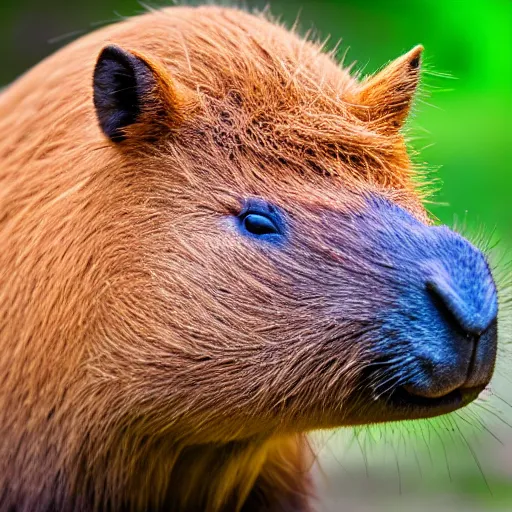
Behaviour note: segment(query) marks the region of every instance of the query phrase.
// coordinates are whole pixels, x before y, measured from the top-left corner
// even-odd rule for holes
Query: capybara
[[[308,511],[314,509],[307,433],[317,429],[428,417],[450,412],[474,400],[491,379],[497,350],[497,299],[495,285],[484,255],[460,235],[429,220],[401,131],[418,85],[422,47],[418,46],[370,78],[354,77],[320,47],[260,15],[231,8],[205,6],[165,8],[97,31],[63,48],[7,88],[0,98],[0,510],[14,512],[169,511]]]

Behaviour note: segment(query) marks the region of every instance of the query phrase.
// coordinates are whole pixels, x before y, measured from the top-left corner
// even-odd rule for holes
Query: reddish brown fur
[[[95,32],[60,51],[13,84],[0,98],[0,392],[0,509],[31,510],[240,510],[285,510],[309,510],[309,451],[303,432],[342,424],[341,416],[320,414],[327,402],[327,383],[307,378],[318,373],[320,362],[309,354],[316,331],[307,321],[285,328],[304,339],[303,349],[273,353],[257,316],[271,310],[285,326],[287,313],[298,306],[247,272],[243,259],[252,259],[235,240],[229,251],[208,233],[215,230],[210,213],[225,214],[237,209],[239,196],[260,195],[285,204],[327,205],[339,210],[358,208],[357,190],[378,190],[423,219],[426,215],[411,177],[411,167],[399,128],[404,121],[418,78],[418,69],[410,64],[422,50],[417,48],[377,76],[361,84],[314,45],[259,16],[216,7],[180,8],[153,13]],[[153,101],[120,149],[105,139],[95,119],[91,83],[95,62],[102,47],[112,42],[145,57],[154,70],[156,80]],[[341,404],[362,364],[362,355],[353,349],[337,365],[331,383]],[[260,302],[240,306],[233,295],[247,295],[246,286]],[[219,301],[217,275],[224,279],[231,296]],[[289,359],[289,371],[276,364],[281,357]],[[269,267],[265,276],[269,283],[276,278]]]

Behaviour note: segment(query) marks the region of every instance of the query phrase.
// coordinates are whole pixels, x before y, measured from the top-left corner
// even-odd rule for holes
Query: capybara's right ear
[[[104,48],[98,58],[94,72],[94,103],[99,124],[104,134],[114,142],[119,143],[130,137],[155,136],[156,132],[166,127],[171,128],[175,127],[180,118],[179,98],[165,70],[157,64],[138,53],[127,51],[115,45],[109,45]]]

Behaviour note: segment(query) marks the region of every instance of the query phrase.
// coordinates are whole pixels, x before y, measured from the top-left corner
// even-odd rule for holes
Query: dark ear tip
[[[127,51],[116,45],[108,45],[103,48],[98,56],[94,72],[94,83],[103,78],[107,78],[107,76],[102,74],[107,70],[111,76],[111,79],[114,70],[123,68],[127,71],[131,71],[134,66],[135,57]]]
[[[114,60],[120,62],[127,61],[131,61],[133,57],[130,53],[118,46],[113,44],[111,44],[104,47],[101,51],[98,57],[97,64],[101,63],[104,60]]]
[[[409,64],[410,68],[415,70],[419,68],[421,63],[421,57],[424,49],[422,45],[418,45],[412,49],[409,53]]]
[[[420,57],[418,56],[411,60],[410,63],[411,68],[415,69],[419,67],[420,63]]]

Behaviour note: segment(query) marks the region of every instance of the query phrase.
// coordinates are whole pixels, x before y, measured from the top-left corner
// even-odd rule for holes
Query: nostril
[[[439,278],[427,281],[426,288],[437,308],[451,325],[473,340],[480,337],[485,330],[496,320],[497,312],[487,304],[480,304],[472,297],[462,298],[447,279]]]

